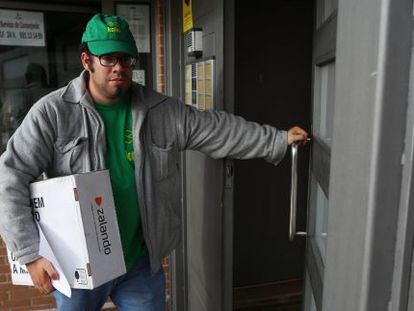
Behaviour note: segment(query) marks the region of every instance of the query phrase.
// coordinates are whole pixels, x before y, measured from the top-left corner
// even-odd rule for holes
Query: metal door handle
[[[289,240],[292,241],[296,235],[301,236],[305,236],[308,234],[302,231],[296,232],[296,223],[297,201],[297,182],[298,184],[297,168],[298,144],[292,144],[291,147],[292,162],[291,173],[291,195],[290,210],[289,233]]]

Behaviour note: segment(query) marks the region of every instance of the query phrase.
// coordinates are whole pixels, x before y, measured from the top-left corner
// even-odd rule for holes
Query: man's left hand
[[[290,145],[293,143],[295,143],[306,144],[308,137],[308,133],[304,130],[301,128],[297,126],[295,126],[288,130],[288,145]]]

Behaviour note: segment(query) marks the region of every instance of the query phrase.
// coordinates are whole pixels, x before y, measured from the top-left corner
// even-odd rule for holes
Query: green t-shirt
[[[147,253],[147,249],[144,241],[139,208],[138,195],[136,190],[134,157],[134,153],[132,137],[132,119],[130,99],[128,94],[117,103],[110,105],[95,103],[95,106],[104,123],[105,129],[107,150],[105,155],[106,167],[109,169],[120,233],[124,255],[124,258],[127,270],[131,269],[138,259]]]

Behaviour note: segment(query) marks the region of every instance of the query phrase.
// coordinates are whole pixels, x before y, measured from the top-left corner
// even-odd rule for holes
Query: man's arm
[[[263,158],[267,161],[276,165],[281,161],[286,151],[288,144],[301,141],[306,141],[307,133],[299,127],[294,127],[287,132],[268,125],[261,125],[257,123],[247,121],[241,117],[237,116],[221,111],[200,111],[189,106],[178,103],[178,107],[179,115],[177,129],[181,150],[188,149],[197,150],[207,154],[214,158],[232,157],[239,159]]]
[[[41,258],[38,253],[39,245],[39,237],[36,225],[33,219],[30,203],[29,184],[37,178],[50,165],[53,155],[54,134],[50,119],[46,115],[38,103],[31,109],[19,128],[8,142],[6,151],[0,156],[0,195],[2,199],[0,203],[0,232],[8,247],[21,264],[26,264],[36,287],[42,292],[50,292],[50,280],[45,281],[45,273],[51,277],[55,277],[54,272],[46,260]]]

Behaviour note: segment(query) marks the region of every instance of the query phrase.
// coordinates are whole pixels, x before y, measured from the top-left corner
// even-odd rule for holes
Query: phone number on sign
[[[43,33],[37,32],[19,32],[19,39],[43,39]],[[17,39],[16,33],[15,32],[7,31],[0,31],[0,38]]]
[[[19,35],[21,39],[43,39],[43,33],[35,32],[19,32]]]

